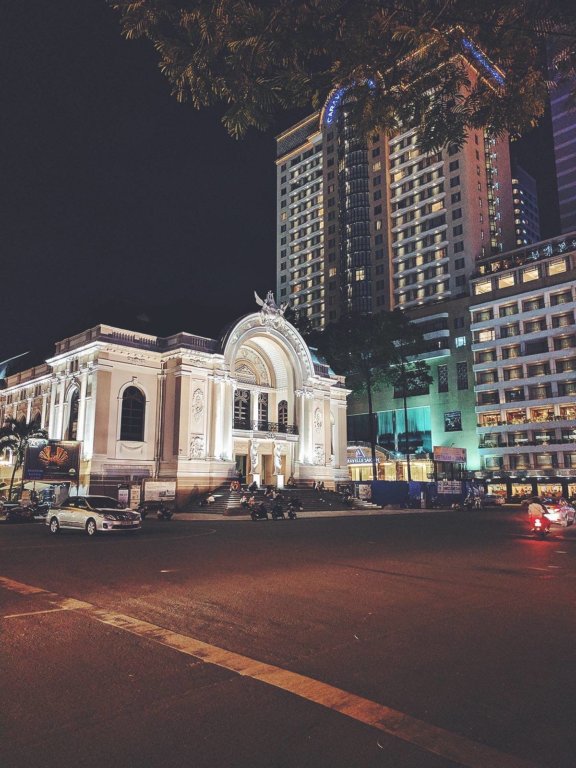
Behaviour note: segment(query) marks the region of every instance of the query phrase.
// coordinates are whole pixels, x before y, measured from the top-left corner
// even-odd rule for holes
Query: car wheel
[[[58,534],[60,529],[59,521],[56,517],[52,517],[50,521],[49,528],[49,532],[52,534]]]
[[[97,527],[96,523],[94,519],[89,519],[86,524],[86,529],[85,529],[88,536],[92,537],[96,535],[97,531]]]

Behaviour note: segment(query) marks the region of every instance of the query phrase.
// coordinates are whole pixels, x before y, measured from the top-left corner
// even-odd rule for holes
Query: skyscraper
[[[570,89],[574,84],[566,83],[561,85],[552,93],[551,102],[551,111],[554,149],[559,203],[561,233],[567,233],[576,230],[576,113],[570,103]]]
[[[540,228],[538,198],[537,186],[534,178],[518,164],[513,164],[512,188],[514,212],[514,218],[516,237],[516,246],[519,247],[540,241]]]
[[[322,111],[303,120],[277,137],[277,196],[278,203],[277,294],[316,327],[321,327],[348,311],[375,312],[396,307],[415,307],[466,294],[476,259],[516,246],[508,141],[491,138],[482,130],[474,130],[462,150],[425,153],[418,148],[416,131],[411,128],[392,137],[379,132],[368,141],[358,136],[348,119],[345,93],[341,88],[333,93]]]

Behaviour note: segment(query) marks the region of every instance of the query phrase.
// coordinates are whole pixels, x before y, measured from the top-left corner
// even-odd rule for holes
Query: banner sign
[[[454,495],[462,493],[462,485],[461,481],[438,481],[437,486],[437,491],[439,495]]]
[[[176,494],[176,481],[145,481],[144,486],[144,501],[174,501]]]
[[[438,461],[450,463],[458,463],[465,464],[467,460],[467,453],[465,448],[434,446],[433,449],[433,455],[434,461]]]
[[[23,476],[25,480],[37,480],[55,482],[70,481],[75,484],[78,482],[80,461],[80,442],[72,441],[58,441],[36,440],[29,444],[26,451]]]

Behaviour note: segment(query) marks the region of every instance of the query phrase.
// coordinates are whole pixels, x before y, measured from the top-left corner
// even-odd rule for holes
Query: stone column
[[[41,428],[47,428],[46,422],[47,410],[47,393],[43,392],[42,395],[41,418],[40,424]]]
[[[58,387],[59,391],[59,395],[58,399],[59,403],[57,407],[56,428],[56,433],[55,437],[60,440],[63,439],[64,412],[65,408],[65,398],[66,380],[65,376],[61,376]]]
[[[223,394],[224,378],[221,376],[215,376],[213,385],[214,389],[213,425],[214,443],[214,457],[219,460],[224,451],[224,441],[223,426],[224,422],[223,405],[224,398]]]
[[[55,439],[56,435],[56,397],[58,382],[56,378],[51,380],[50,395],[50,400],[48,418],[48,430],[49,438]]]
[[[223,435],[223,454],[227,460],[232,460],[233,456],[233,441],[232,436],[233,414],[233,395],[236,384],[236,380],[227,377],[223,383],[224,394],[223,395],[223,421],[222,425]]]
[[[86,399],[87,381],[87,372],[83,371],[81,375],[80,382],[79,400],[78,409],[78,416],[77,439],[79,441],[84,441],[85,425]]]

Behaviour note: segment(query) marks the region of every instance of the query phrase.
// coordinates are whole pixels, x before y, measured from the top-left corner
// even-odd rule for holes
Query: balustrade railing
[[[264,432],[270,432],[282,434],[287,434],[298,435],[298,428],[296,425],[265,421],[263,420],[255,420],[233,419],[233,426],[234,429]]]

